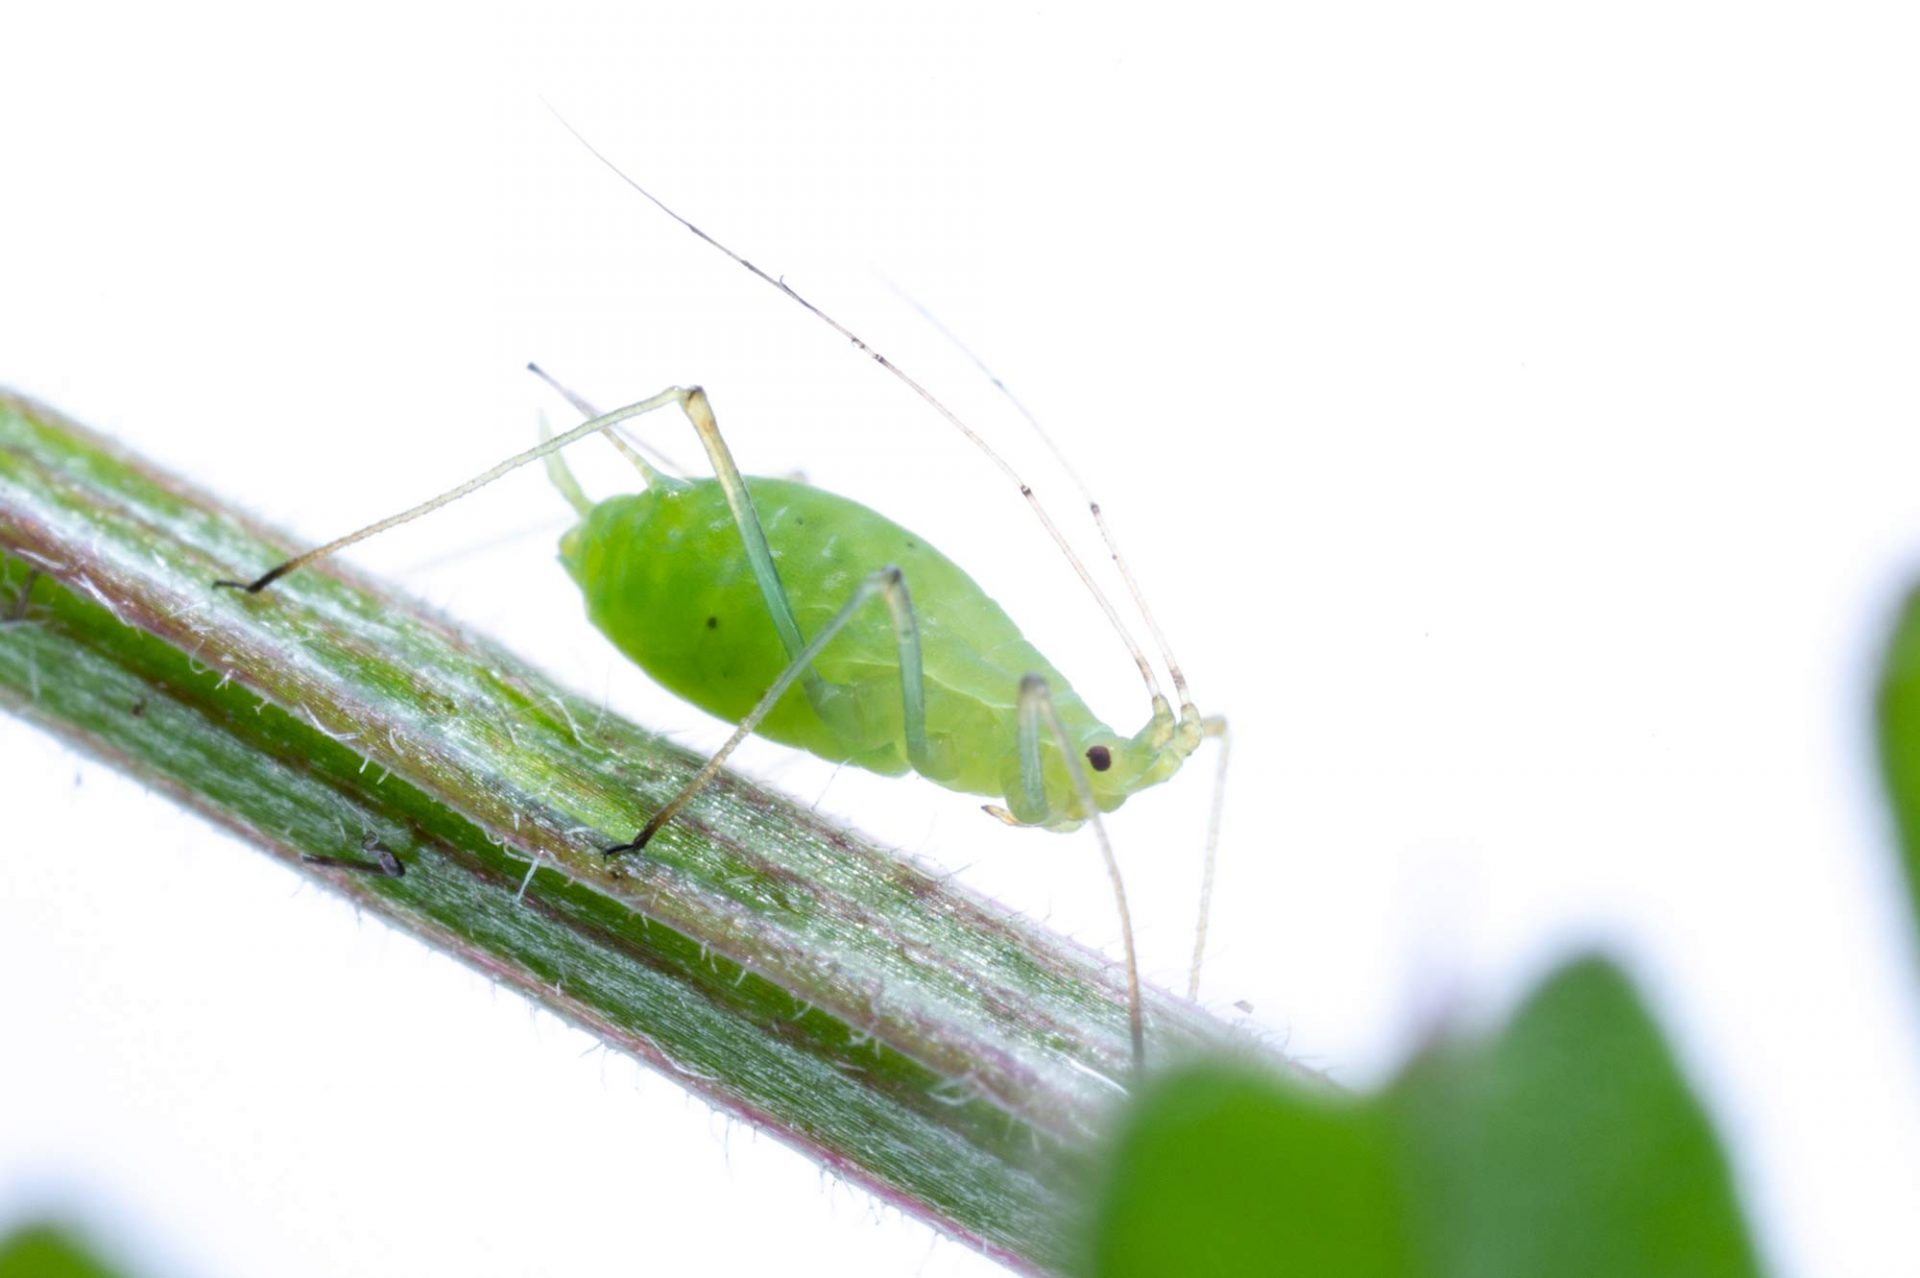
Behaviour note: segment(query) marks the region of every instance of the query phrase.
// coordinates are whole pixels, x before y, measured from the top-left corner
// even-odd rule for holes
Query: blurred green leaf
[[[36,1222],[21,1226],[0,1242],[0,1278],[122,1278],[122,1272],[100,1260],[68,1228],[48,1222]]]
[[[1920,589],[1907,596],[1885,656],[1878,693],[1878,731],[1881,762],[1903,854],[1901,859],[1914,920],[1920,925]]]
[[[1388,1116],[1377,1106],[1306,1094],[1246,1065],[1224,1063],[1196,1066],[1170,1078],[1146,1095],[1133,1113],[1099,1215],[1093,1272],[1106,1278],[1171,1274],[1222,1275],[1293,1273],[1324,1275],[1390,1275],[1408,1272],[1412,1251],[1403,1225],[1394,1136]]]
[[[1120,1137],[1118,1156],[1098,1208],[1089,1270],[1103,1278],[1180,1274],[1194,1278],[1295,1274],[1326,1278],[1416,1275],[1449,1278],[1735,1278],[1758,1273],[1722,1152],[1648,1014],[1623,976],[1604,960],[1586,959],[1562,968],[1527,1002],[1504,1032],[1485,1042],[1443,1042],[1421,1055],[1386,1090],[1364,1099],[1306,1090],[1248,1064],[1211,1061],[1170,1077],[1142,1098]]]

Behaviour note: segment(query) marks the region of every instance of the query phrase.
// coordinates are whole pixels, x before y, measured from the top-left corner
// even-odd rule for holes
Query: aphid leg
[[[29,568],[18,588],[6,621],[17,623],[26,619],[34,585],[42,574],[38,568]]]
[[[740,532],[749,566],[790,662],[794,660],[807,645],[774,565],[771,550],[744,479],[727,446],[702,388],[692,387],[673,391],[698,435],[726,499],[735,525]],[[813,709],[826,716],[831,694],[822,680],[808,667],[799,673]],[[529,366],[584,411],[589,405],[563,388],[535,366]],[[648,471],[650,483],[655,473]]]
[[[825,714],[829,694],[822,679],[808,666],[798,661],[798,654],[807,646],[773,563],[771,551],[745,482],[721,434],[702,387],[692,387],[688,392],[682,406],[695,428],[742,537],[751,570],[790,660],[801,667],[798,674],[816,711]]]
[[[639,454],[651,454],[657,464],[669,474],[677,477],[684,474],[684,469],[663,451],[644,441],[627,439],[622,431],[616,428],[608,431],[606,436],[610,442],[634,463],[651,482],[657,473]],[[553,377],[536,363],[530,361],[526,368],[588,419],[603,415],[592,403]]]
[[[1037,700],[1029,705],[1023,684],[1017,748],[1023,812],[1045,814],[1050,806],[1044,784]],[[1001,818],[1011,824],[1020,824],[1019,819],[1008,813]],[[1062,752],[1071,757],[1074,753],[1071,748],[1062,743]],[[990,804],[987,810],[1000,814]],[[1036,815],[1035,820],[1044,819]]]
[[[896,567],[888,567],[865,578],[834,617],[799,652],[715,754],[673,798],[650,818],[631,842],[606,849],[608,856],[640,849],[700,791],[713,779],[733,751],[752,733],[795,682],[811,672],[811,662],[876,594],[886,599],[895,629],[901,675],[905,738],[910,759],[918,769],[928,763],[921,653],[918,630],[903,573]],[[828,704],[832,693],[822,682]]]
[[[1219,740],[1214,786],[1203,863],[1203,872],[1194,949],[1190,969],[1187,995],[1190,1000],[1197,999],[1209,920],[1230,750],[1230,734],[1225,717],[1213,716],[1202,722],[1203,735]]]
[[[1029,785],[1027,760],[1033,759],[1032,777],[1038,779],[1038,736],[1043,723],[1061,752],[1081,806],[1093,828],[1112,885],[1121,928],[1127,975],[1129,1027],[1135,1071],[1144,1066],[1144,1037],[1142,1003],[1130,912],[1120,871],[1094,799],[1087,772],[1052,701],[1046,680],[1030,673],[1022,681],[1019,699],[1020,722],[1019,739],[1023,786]]]
[[[670,404],[685,404],[690,396],[705,397],[696,389],[671,387],[650,398],[603,414],[503,461],[458,486],[420,504],[281,562],[251,581],[222,579],[211,583],[217,588],[228,588],[256,594],[289,573],[382,532],[421,517],[463,497],[526,464],[544,458],[575,441]]]
[[[361,848],[376,859],[371,862],[358,859],[306,854],[300,858],[304,863],[325,868],[341,869],[383,878],[398,878],[404,875],[404,865],[393,852],[379,843],[377,835],[369,831],[363,838]]]

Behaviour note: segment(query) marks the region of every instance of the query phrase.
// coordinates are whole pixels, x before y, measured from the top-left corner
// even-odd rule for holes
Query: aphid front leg
[[[1197,1000],[1201,969],[1207,937],[1230,751],[1230,737],[1227,720],[1219,715],[1203,719],[1201,726],[1203,737],[1217,739],[1219,743],[1213,792],[1203,863],[1202,883],[1187,995],[1190,1000]]]
[[[1042,780],[1039,740],[1042,729],[1048,732],[1061,752],[1077,798],[1094,831],[1112,885],[1122,933],[1127,979],[1129,1026],[1133,1058],[1136,1071],[1144,1065],[1144,1029],[1138,969],[1128,903],[1120,870],[1095,802],[1087,770],[1054,705],[1045,678],[1030,674],[1022,680],[1019,698],[1019,759],[1022,789],[1029,801],[1037,791],[1041,810],[1048,807]]]
[[[14,599],[5,619],[6,623],[20,623],[26,620],[31,600],[32,589],[42,574],[38,568],[30,568],[19,585]]]
[[[832,619],[803,647],[716,753],[670,801],[652,816],[631,842],[607,849],[608,856],[640,849],[714,777],[741,742],[756,729],[795,682],[811,675],[823,690],[815,704],[830,714],[835,690],[812,674],[812,662],[873,597],[884,598],[890,610],[897,646],[902,698],[904,745],[915,770],[926,771],[930,763],[925,717],[925,693],[918,626],[902,571],[890,566],[866,577]]]
[[[570,443],[671,404],[686,404],[691,397],[698,397],[704,408],[704,394],[697,388],[670,387],[652,397],[598,416],[557,436],[543,439],[539,444],[500,463],[452,489],[393,516],[388,517],[279,563],[250,581],[223,579],[212,582],[213,587],[257,594],[290,573],[376,535],[419,518],[460,499],[520,467],[553,454]]]
[[[398,878],[404,875],[404,865],[392,851],[380,843],[376,834],[369,832],[362,838],[361,849],[376,858],[372,861],[303,853],[301,859],[304,863],[319,867],[345,870],[381,878]]]

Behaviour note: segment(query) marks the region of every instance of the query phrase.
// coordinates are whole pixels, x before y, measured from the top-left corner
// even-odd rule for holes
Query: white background
[[[309,538],[357,526],[525,446],[548,399],[518,368],[531,356],[609,405],[699,380],[748,470],[804,473],[914,525],[973,570],[1107,717],[1131,730],[1145,711],[1128,663],[1004,483],[939,422],[835,337],[643,205],[553,123],[538,94],[690,216],[834,310],[1024,460],[1037,452],[1016,418],[888,286],[896,282],[977,347],[1058,434],[1103,499],[1208,710],[1232,716],[1238,744],[1206,1001],[1353,1084],[1377,1082],[1440,1012],[1493,1016],[1572,946],[1603,943],[1643,981],[1729,1141],[1759,1238],[1781,1274],[1870,1275],[1920,1272],[1920,984],[1873,780],[1867,709],[1876,646],[1920,555],[1920,201],[1916,30],[1900,6],[1535,6],[1107,7],[707,5],[35,7],[0,20],[0,376]],[[85,1215],[152,1272],[195,1274],[662,1272],[977,1273],[992,1269],[310,885],[15,721],[0,722],[0,1220],[50,1204]],[[357,557],[625,710],[709,746],[723,729],[648,686],[591,631],[552,555],[566,507],[530,472]],[[742,765],[1096,944],[1117,938],[1090,846],[992,825],[964,795],[833,771],[769,746]],[[1207,760],[1114,820],[1153,978],[1182,981],[1207,790]],[[632,481],[592,448],[577,461],[600,493]],[[1033,482],[1072,521],[1069,485],[1036,462]],[[664,418],[652,437],[696,454]]]

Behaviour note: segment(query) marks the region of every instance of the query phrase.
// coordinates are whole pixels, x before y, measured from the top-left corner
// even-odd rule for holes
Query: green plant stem
[[[172,794],[323,884],[498,979],[895,1204],[1020,1269],[1045,1270],[1067,1263],[1073,1190],[1088,1147],[1131,1079],[1125,1003],[1113,965],[745,781],[725,775],[636,857],[610,862],[598,850],[623,840],[695,769],[699,760],[565,690],[498,647],[331,563],[302,571],[259,597],[209,589],[215,577],[251,576],[298,547],[43,407],[0,392],[0,701],[61,737]],[[1154,1067],[1229,1042],[1229,1031],[1189,1004],[1149,990],[1147,1042]],[[95,857],[109,891],[115,857],[140,855],[139,840],[115,839],[66,848],[13,848],[9,854]],[[308,856],[368,862],[385,850],[405,866],[399,878],[313,865]]]

